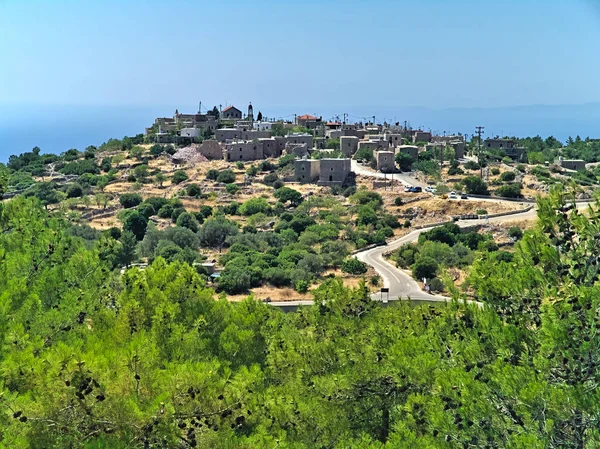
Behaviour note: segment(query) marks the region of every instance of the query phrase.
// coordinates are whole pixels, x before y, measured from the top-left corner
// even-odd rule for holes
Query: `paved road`
[[[370,177],[381,178],[393,179],[399,181],[405,185],[420,186],[424,188],[428,185],[413,177],[410,173],[401,173],[385,174],[380,172],[376,172],[372,170],[368,167],[358,164],[356,160],[352,159],[351,162],[351,167],[352,171],[358,175]]]

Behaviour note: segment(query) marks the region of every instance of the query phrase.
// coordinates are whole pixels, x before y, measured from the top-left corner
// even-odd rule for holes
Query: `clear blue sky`
[[[243,107],[249,101],[275,109],[319,105],[335,108],[353,105],[367,106],[484,107],[538,104],[568,104],[600,101],[600,8],[589,1],[498,1],[304,0],[227,1],[83,0],[0,0],[0,103],[15,104],[142,106],[182,105],[180,109],[192,111],[198,99],[209,105],[229,102]]]

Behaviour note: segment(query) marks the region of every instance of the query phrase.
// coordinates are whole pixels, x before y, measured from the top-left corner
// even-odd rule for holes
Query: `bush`
[[[211,180],[216,180],[219,175],[220,172],[218,170],[214,169],[209,169],[206,174],[206,179]]]
[[[349,258],[343,262],[341,268],[342,272],[354,275],[359,275],[363,274],[367,272],[367,264],[361,261],[356,258]]]
[[[179,184],[182,182],[186,181],[188,178],[188,176],[185,171],[181,170],[177,170],[174,174],[172,178],[173,185],[174,184]]]
[[[122,206],[127,209],[132,208],[137,206],[142,202],[142,198],[139,194],[133,193],[125,193],[120,196],[119,200]]]
[[[478,209],[476,212],[477,215],[488,215],[488,211],[484,209]]]
[[[460,168],[455,168],[451,167],[448,171],[448,175],[452,176],[455,175],[459,175],[464,174],[464,171]]]
[[[435,292],[442,292],[445,290],[445,286],[442,280],[436,277],[437,278],[434,278],[429,281],[429,285],[430,291]]]
[[[412,224],[410,220],[408,219],[406,219],[403,224],[404,227],[407,228],[411,227]]]
[[[502,158],[502,162],[507,165],[509,165],[513,163],[514,161],[509,157],[506,156]]]
[[[307,292],[310,286],[310,282],[306,280],[297,280],[295,284],[295,289],[298,293],[302,293],[302,294]]]
[[[139,205],[138,210],[141,215],[148,219],[152,216],[155,215],[156,211],[152,205],[144,202]]]
[[[168,200],[166,198],[158,197],[150,197],[145,200],[144,203],[151,205],[154,209],[155,211],[159,211],[162,207],[168,204]]]
[[[138,241],[142,240],[145,234],[147,226],[148,220],[136,210],[132,210],[125,220],[123,228],[125,231],[129,231],[133,233]]]
[[[394,201],[394,205],[397,206],[401,206],[403,203],[403,201],[401,197],[396,197]]]
[[[500,174],[500,169],[496,167],[495,167],[491,169],[491,174],[496,176]]]
[[[186,194],[191,197],[199,197],[201,194],[201,189],[199,185],[194,183],[186,186]]]
[[[273,182],[272,186],[275,190],[279,189],[284,186],[284,182],[281,180],[279,179],[274,182]]]
[[[433,259],[429,257],[420,257],[417,261],[413,266],[412,271],[413,275],[416,279],[421,280],[424,278],[431,279],[435,277],[438,271],[439,267],[437,262]]]
[[[231,183],[226,185],[226,190],[228,194],[232,194],[233,195],[240,191],[240,187],[235,184]]]
[[[271,209],[269,203],[264,198],[260,197],[261,198],[252,198],[248,200],[241,205],[239,210],[242,215],[248,216],[253,215],[259,213],[269,214]]]
[[[229,184],[234,183],[236,179],[235,173],[233,171],[229,170],[222,170],[217,177],[216,181],[220,183]]]
[[[464,164],[464,168],[468,170],[479,170],[480,168],[480,164],[474,161],[470,160]]]
[[[263,179],[263,183],[270,186],[276,181],[280,179],[279,178],[276,173],[270,173],[266,175],[265,175]]]
[[[523,235],[523,230],[522,232],[521,228],[514,226],[516,227],[513,227],[509,228],[508,233],[509,237],[513,238],[515,240],[519,240],[521,239]]]
[[[500,175],[500,180],[504,182],[511,182],[515,180],[516,176],[514,172],[507,171],[507,172],[502,173],[501,177]]]
[[[467,193],[472,194],[487,195],[488,191],[486,183],[480,178],[475,176],[469,176],[464,178],[462,182],[464,185]]]
[[[223,271],[219,281],[219,288],[230,294],[237,294],[246,292],[251,286],[252,278],[246,269],[235,267],[230,268],[226,267]]]
[[[83,194],[83,189],[81,185],[76,183],[72,184],[70,184],[67,189],[66,192],[68,198],[77,198],[82,196]]]
[[[523,164],[518,164],[516,167],[516,169],[523,173],[526,173],[526,166]]]
[[[181,214],[186,213],[186,209],[184,207],[180,206],[176,207],[174,207],[171,214],[171,219],[175,224]]]
[[[517,198],[521,197],[521,183],[513,183],[501,187],[496,190],[496,195],[501,197],[510,198]]]
[[[187,228],[194,232],[198,232],[198,223],[195,217],[192,213],[187,212],[183,212],[177,217],[176,224],[178,226]]]
[[[166,204],[158,210],[157,214],[159,218],[170,218],[173,212],[173,206],[170,204]]]

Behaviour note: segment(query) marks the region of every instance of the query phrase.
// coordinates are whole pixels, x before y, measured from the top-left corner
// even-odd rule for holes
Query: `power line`
[[[480,178],[483,179],[483,166],[481,158],[481,136],[483,132],[484,128],[483,126],[477,126],[476,128],[478,139],[478,162],[480,166]]]

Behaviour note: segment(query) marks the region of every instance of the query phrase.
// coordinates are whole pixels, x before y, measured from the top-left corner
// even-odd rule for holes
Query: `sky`
[[[180,111],[193,112],[201,100],[205,106],[235,104],[242,109],[252,101],[256,110],[286,112],[313,112],[322,107],[343,110],[354,107],[362,110],[400,106],[435,108],[487,108],[539,104],[579,104],[600,101],[600,57],[600,9],[595,2],[579,0],[458,1],[350,0],[262,0],[195,1],[175,0],[0,0],[0,105],[80,105],[138,107],[179,106]]]

